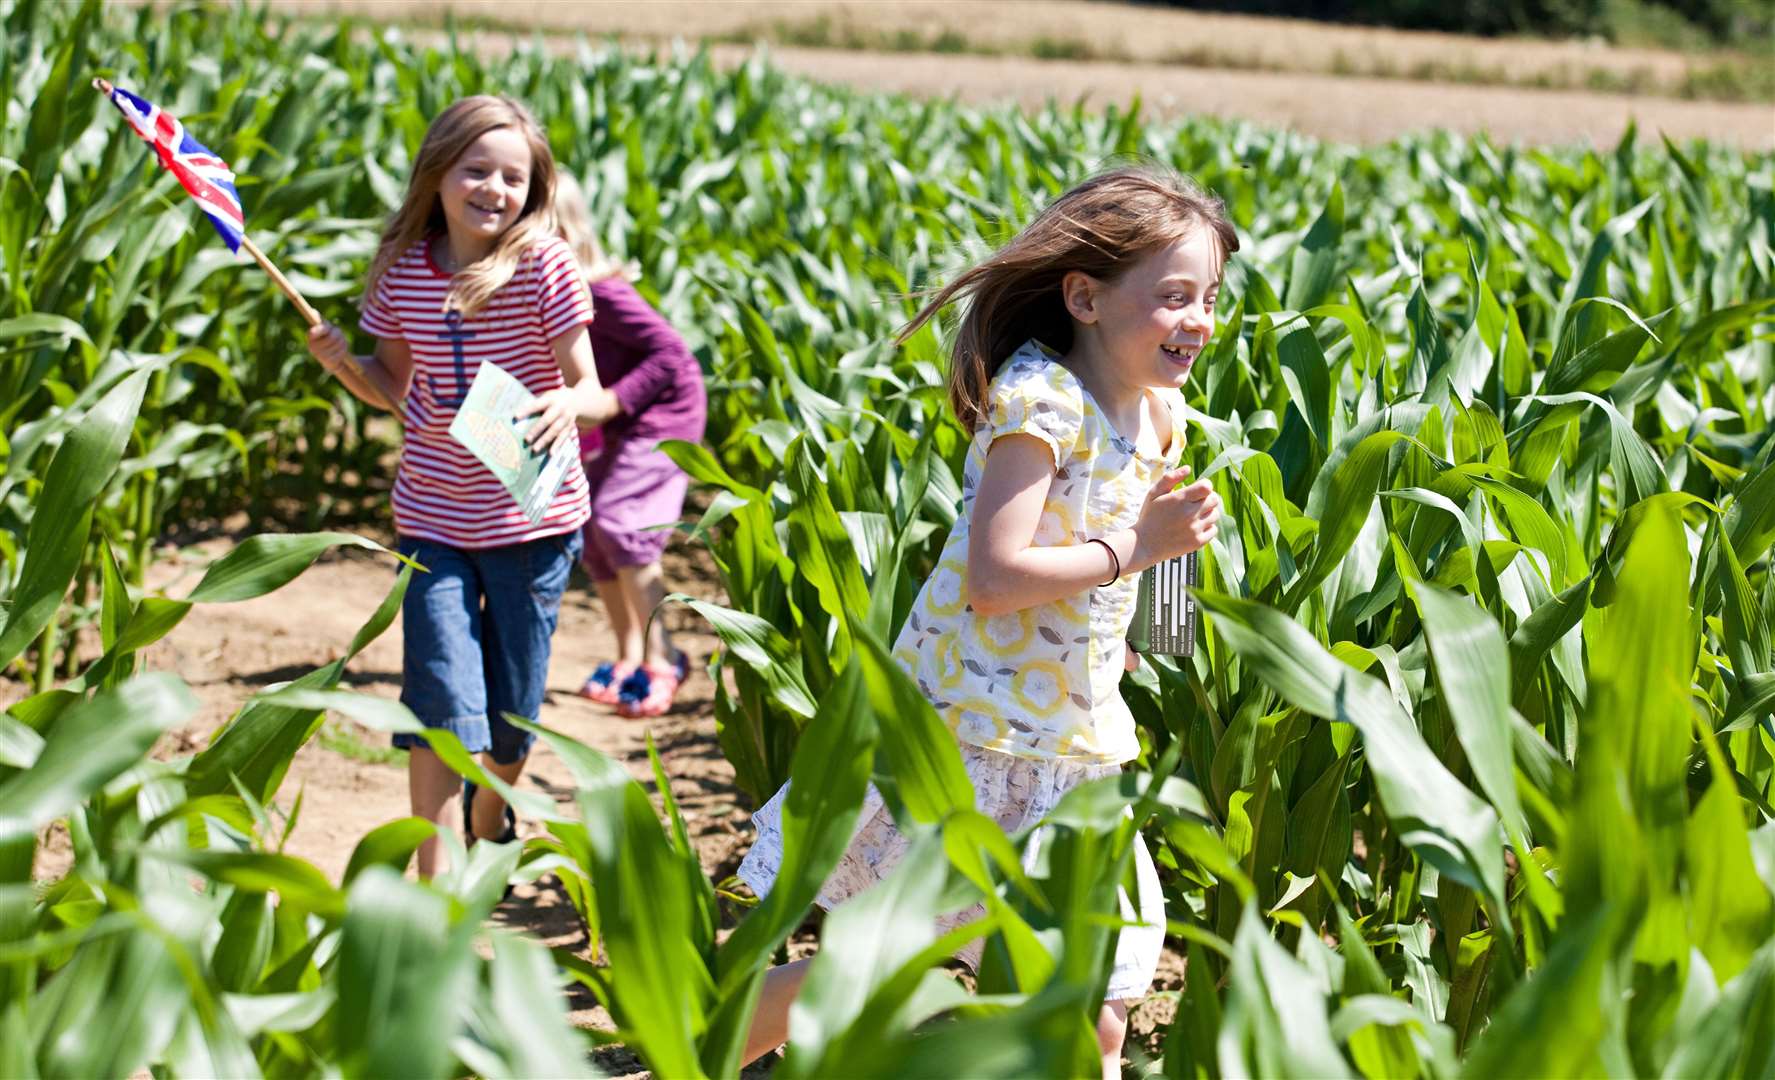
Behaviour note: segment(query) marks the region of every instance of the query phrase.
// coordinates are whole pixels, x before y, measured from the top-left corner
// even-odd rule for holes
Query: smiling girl
[[[1119,693],[1139,571],[1160,561],[1200,549],[1216,537],[1220,501],[1205,481],[1180,488],[1189,470],[1175,467],[1184,440],[1181,388],[1212,332],[1222,269],[1239,242],[1220,202],[1180,178],[1154,170],[1120,169],[1089,180],[1060,197],[999,251],[955,279],[902,331],[901,341],[956,299],[968,303],[951,350],[949,397],[960,422],[974,435],[964,465],[962,512],[894,647],[894,654],[958,739],[979,809],[1011,833],[1034,826],[1076,785],[1111,774],[1139,753],[1134,721]],[[1145,995],[1160,955],[1166,919],[1150,855],[1135,839],[1136,897],[1122,896],[1125,918],[1097,1027],[1105,1077],[1117,1077],[1129,1003]],[[876,883],[908,849],[879,793],[870,788],[852,841],[816,900],[828,910]],[[748,1060],[781,1042],[809,960],[771,970],[747,1041]],[[760,896],[769,890],[782,861],[781,791],[754,815],[758,838],[737,872]],[[981,949],[977,942],[961,959],[974,965]],[[946,928],[972,916],[964,913],[944,918]]]
[[[497,364],[536,395],[526,440],[539,449],[576,437],[576,424],[598,425],[616,414],[615,397],[599,384],[587,330],[593,307],[574,252],[557,234],[551,210],[556,170],[546,138],[525,108],[507,97],[475,96],[453,103],[431,123],[415,160],[404,200],[386,227],[370,270],[359,326],[377,341],[370,356],[353,355],[341,330],[325,324],[309,334],[310,353],[360,399],[401,416],[405,439],[392,497],[400,550],[430,571],[415,576],[404,598],[402,700],[427,727],[450,731],[495,774],[512,783],[521,775],[533,737],[503,719],[506,713],[536,720],[544,693],[552,633],[589,509],[584,473],[572,469],[539,523],[532,524],[494,475],[448,432],[481,363]],[[411,812],[439,824],[451,821],[460,780],[417,735],[397,734],[394,744],[408,749]],[[511,813],[493,792],[474,799],[468,839],[512,837]],[[417,872],[427,878],[438,869],[435,836],[418,849]]]

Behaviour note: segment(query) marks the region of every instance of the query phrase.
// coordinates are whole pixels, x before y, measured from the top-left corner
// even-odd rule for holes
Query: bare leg
[[[766,972],[765,980],[744,1048],[742,1063],[748,1064],[787,1041],[789,1010],[805,979],[812,957],[773,968]]]
[[[1102,1073],[1104,1080],[1120,1080],[1122,1051],[1127,1028],[1128,1002],[1120,1000],[1105,1001],[1098,1017],[1097,1032],[1102,1059]]]
[[[408,765],[411,810],[413,815],[447,827],[456,819],[456,800],[461,788],[461,778],[453,771],[427,746],[410,749]],[[439,840],[433,835],[419,846],[416,856],[416,873],[421,880],[432,878],[437,872]]]
[[[660,565],[656,562],[644,566],[618,567],[617,572],[621,588],[636,619],[638,634],[641,627],[646,627],[644,657],[649,666],[664,667],[673,661],[674,654],[662,620],[650,618],[667,593]]]
[[[637,667],[643,659],[642,617],[638,617],[627,593],[617,578],[594,579],[593,585],[605,608],[616,646],[615,663],[620,667]]]
[[[480,787],[476,792],[472,807],[472,828],[476,838],[496,840],[504,833],[505,824],[504,818],[506,803],[495,791]],[[489,755],[483,754],[481,764],[485,770],[509,784],[515,784],[520,776],[528,757],[508,765],[495,763]]]

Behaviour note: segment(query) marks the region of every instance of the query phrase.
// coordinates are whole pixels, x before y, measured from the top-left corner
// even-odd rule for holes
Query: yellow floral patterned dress
[[[1133,720],[1118,690],[1137,583],[1128,580],[1002,617],[981,619],[966,604],[966,556],[972,503],[992,440],[1018,431],[1041,438],[1053,450],[1057,469],[1034,542],[1045,545],[1076,544],[1134,524],[1147,492],[1181,445],[1181,398],[1171,391],[1172,438],[1161,457],[1144,456],[1114,429],[1079,382],[1047,349],[1032,341],[1008,358],[991,385],[989,420],[976,434],[965,464],[963,511],[896,644],[895,653],[960,739],[960,760],[975,790],[977,808],[1012,834],[1035,827],[1073,787],[1117,774],[1118,764],[1138,754]],[[1147,993],[1162,952],[1166,920],[1157,874],[1143,841],[1134,837],[1135,890],[1119,894],[1121,917],[1130,923],[1119,932],[1105,995],[1107,1000],[1135,1000]],[[909,845],[873,784],[865,796],[851,840],[815,899],[828,911],[873,886],[905,857]],[[785,855],[782,814],[787,784],[753,814],[754,840],[736,874],[762,898],[772,889]],[[979,916],[976,906],[938,918],[943,931]],[[1024,848],[1024,868],[1034,874],[1042,850],[1039,835]],[[972,968],[978,965],[978,941],[957,955]]]
[[[1136,600],[1137,583],[1133,575],[1072,597],[989,618],[977,616],[966,602],[970,512],[989,449],[998,437],[1020,433],[1037,437],[1053,451],[1056,470],[1033,541],[1036,546],[1075,545],[1132,526],[1154,481],[1177,457],[1181,440],[1180,394],[1156,390],[1173,415],[1170,443],[1159,456],[1146,455],[1114,429],[1083,385],[1052,351],[1031,340],[1009,357],[990,384],[988,421],[978,428],[964,464],[963,507],[937,566],[919,594],[893,652],[962,743],[1015,756],[1115,764],[1138,754],[1134,721],[1118,690],[1124,667],[1125,636]]]

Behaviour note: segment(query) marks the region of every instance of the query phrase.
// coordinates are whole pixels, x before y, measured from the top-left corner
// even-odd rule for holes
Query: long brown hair
[[[477,95],[457,100],[431,122],[411,168],[405,199],[387,223],[369,273],[366,295],[372,295],[379,281],[412,245],[447,228],[438,188],[449,169],[474,142],[489,131],[515,127],[525,138],[531,154],[530,181],[525,203],[513,225],[501,235],[488,255],[455,274],[445,300],[445,309],[456,308],[466,317],[473,316],[513,275],[523,254],[531,245],[554,234],[553,204],[556,173],[552,153],[540,126],[521,103],[503,96]]]
[[[948,386],[951,405],[964,428],[971,431],[985,419],[988,386],[1000,363],[1031,337],[1064,354],[1073,346],[1073,323],[1063,303],[1061,284],[1065,274],[1074,270],[1111,283],[1151,250],[1187,237],[1200,227],[1212,230],[1222,261],[1240,247],[1222,201],[1176,173],[1153,166],[1116,168],[1088,179],[1054,201],[1002,248],[953,279],[898,333],[896,341],[903,342],[954,300],[968,301],[952,344]]]

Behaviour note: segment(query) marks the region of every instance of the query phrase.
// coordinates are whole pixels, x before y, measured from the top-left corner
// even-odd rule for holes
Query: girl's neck
[[[1096,342],[1088,335],[1076,334],[1073,348],[1066,354],[1065,364],[1080,381],[1115,429],[1126,438],[1136,439],[1140,432],[1146,386],[1117,378],[1116,366],[1101,354]]]
[[[446,272],[453,274],[460,272],[489,254],[496,244],[497,240],[490,241],[456,237],[447,231],[433,239],[433,257]]]

